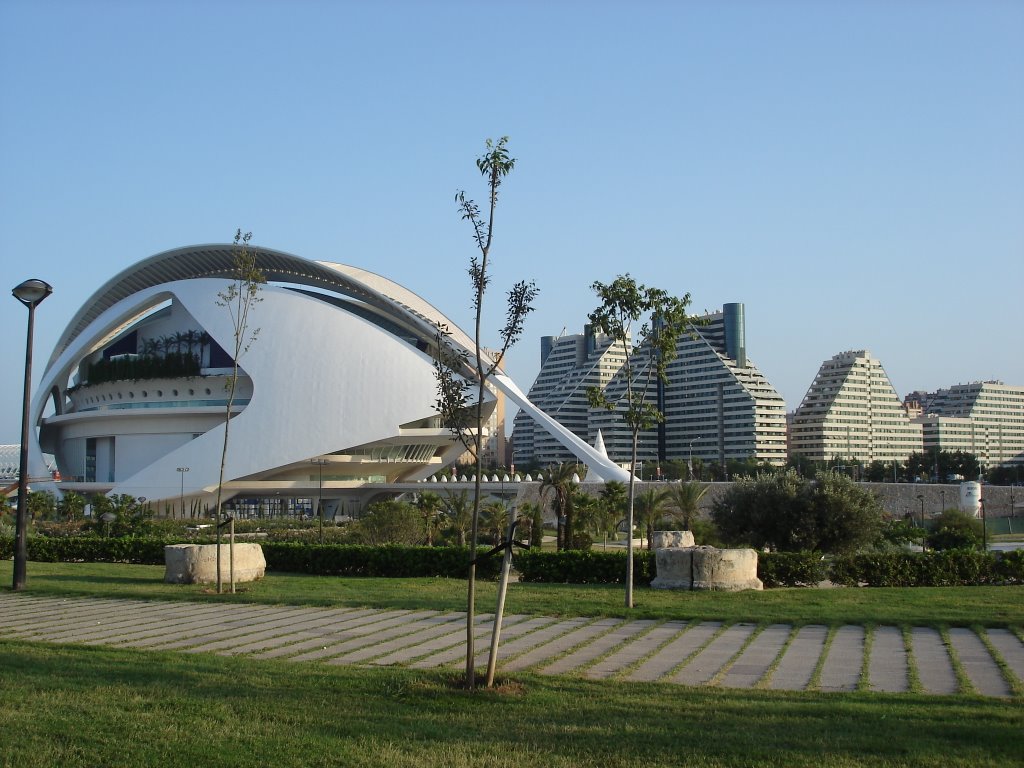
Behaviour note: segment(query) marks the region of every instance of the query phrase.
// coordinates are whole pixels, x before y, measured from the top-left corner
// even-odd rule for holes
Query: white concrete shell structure
[[[438,323],[448,326],[453,345],[471,350],[472,341],[438,310],[404,287],[366,270],[337,263],[314,261],[260,247],[257,261],[267,280],[250,322],[260,335],[241,360],[245,375],[233,417],[226,470],[227,495],[261,497],[335,495],[342,489],[424,480],[455,460],[463,450],[437,418],[433,357]],[[44,471],[42,448],[54,453],[64,480],[59,487],[91,492],[124,493],[152,500],[207,499],[216,487],[223,436],[225,361],[215,361],[212,349],[233,349],[233,324],[216,297],[226,289],[233,263],[233,245],[203,245],[167,251],[137,263],[105,283],[74,316],[53,351],[31,408],[40,436],[29,447],[33,475]],[[106,376],[100,384],[88,380],[89,365],[125,350],[133,360],[154,334],[168,331],[180,338],[186,329],[209,346],[196,357],[198,371],[186,376],[159,376],[136,380]],[[535,407],[502,371],[491,382],[604,479],[624,479],[625,472]]]

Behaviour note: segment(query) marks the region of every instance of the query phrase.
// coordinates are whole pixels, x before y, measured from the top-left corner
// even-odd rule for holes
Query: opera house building
[[[329,512],[345,514],[385,490],[443,475],[465,449],[438,417],[435,364],[439,323],[447,327],[452,346],[473,353],[473,341],[443,314],[409,290],[381,276],[353,266],[310,260],[262,247],[255,252],[265,280],[249,318],[249,330],[259,334],[239,360],[241,371],[233,403],[225,472],[225,497],[266,505],[321,495]],[[32,403],[33,439],[30,443],[30,474],[43,472],[43,452],[54,454],[60,474],[55,490],[123,494],[149,499],[157,511],[180,515],[200,504],[209,504],[218,482],[230,376],[236,326],[220,298],[232,281],[236,245],[204,245],[177,249],[146,258],[107,281],[74,315],[52,352]],[[499,369],[488,382],[604,479],[623,479],[625,472],[531,404],[517,386]],[[455,372],[472,381],[472,369]]]

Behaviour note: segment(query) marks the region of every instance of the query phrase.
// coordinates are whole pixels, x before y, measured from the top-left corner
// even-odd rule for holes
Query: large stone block
[[[692,531],[653,531],[653,547],[655,550],[669,547],[691,547],[695,545],[695,541]]]
[[[757,577],[757,553],[752,549],[719,549],[702,545],[701,547],[669,547],[655,550],[657,576],[651,583],[652,588],[667,589],[735,591],[763,589],[763,584]]]
[[[178,544],[165,546],[165,582],[189,584],[198,583],[214,583],[217,579],[217,545]],[[265,576],[266,562],[260,545],[249,543],[234,543],[234,579],[235,583],[253,581]],[[230,562],[229,545],[221,544],[221,582],[230,582]]]

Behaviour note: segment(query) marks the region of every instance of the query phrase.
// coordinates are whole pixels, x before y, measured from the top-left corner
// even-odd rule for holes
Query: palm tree
[[[490,539],[492,544],[496,545],[503,540],[508,522],[508,509],[503,501],[493,501],[481,508],[482,533]]]
[[[680,522],[683,530],[690,530],[693,520],[697,517],[699,503],[708,490],[709,486],[696,482],[685,482],[681,481],[678,485],[673,483],[669,488],[670,505],[676,510],[673,516]]]
[[[466,492],[464,491],[459,493],[449,492],[441,499],[447,519],[448,529],[456,533],[459,546],[466,546],[466,535],[472,521],[472,504]]]
[[[572,547],[573,502],[572,495],[575,468],[573,464],[562,463],[558,465],[550,465],[540,485],[540,493],[542,500],[548,491],[552,491],[554,495],[554,506],[558,527],[558,550],[568,549]]]
[[[433,546],[433,536],[437,529],[439,520],[439,513],[443,506],[443,502],[441,498],[438,494],[429,491],[419,495],[416,506],[424,520],[425,546]]]
[[[637,494],[635,501],[635,509],[637,524],[645,533],[647,540],[647,549],[651,549],[654,527],[661,517],[663,509],[669,497],[668,491],[664,489],[656,490],[651,487]],[[626,532],[631,536],[631,532]]]

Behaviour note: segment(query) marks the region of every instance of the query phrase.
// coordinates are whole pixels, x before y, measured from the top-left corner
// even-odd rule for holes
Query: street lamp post
[[[191,468],[186,466],[184,467],[177,467],[176,470],[180,475],[181,480],[180,495],[180,502],[182,513],[182,518],[185,519],[184,494],[184,481],[185,473],[189,472]]]
[[[28,447],[31,391],[31,374],[35,307],[53,292],[52,286],[42,280],[28,279],[12,289],[12,295],[28,308],[28,317],[25,364],[24,371],[24,385],[17,508],[13,579],[13,591],[19,591],[24,588],[26,580],[27,546],[27,503]]]
[[[926,551],[925,537],[926,533],[925,526],[925,509],[924,494],[918,494],[916,498],[920,501],[921,507],[921,522],[923,538],[922,539],[922,551]]]
[[[322,470],[324,465],[329,463],[327,459],[311,459],[311,463],[318,465],[318,511],[319,533],[319,543],[323,545],[323,516],[322,493]]]
[[[985,499],[981,497],[980,502],[982,523],[983,525],[983,551],[988,552],[987,541],[987,525],[986,512]]]

